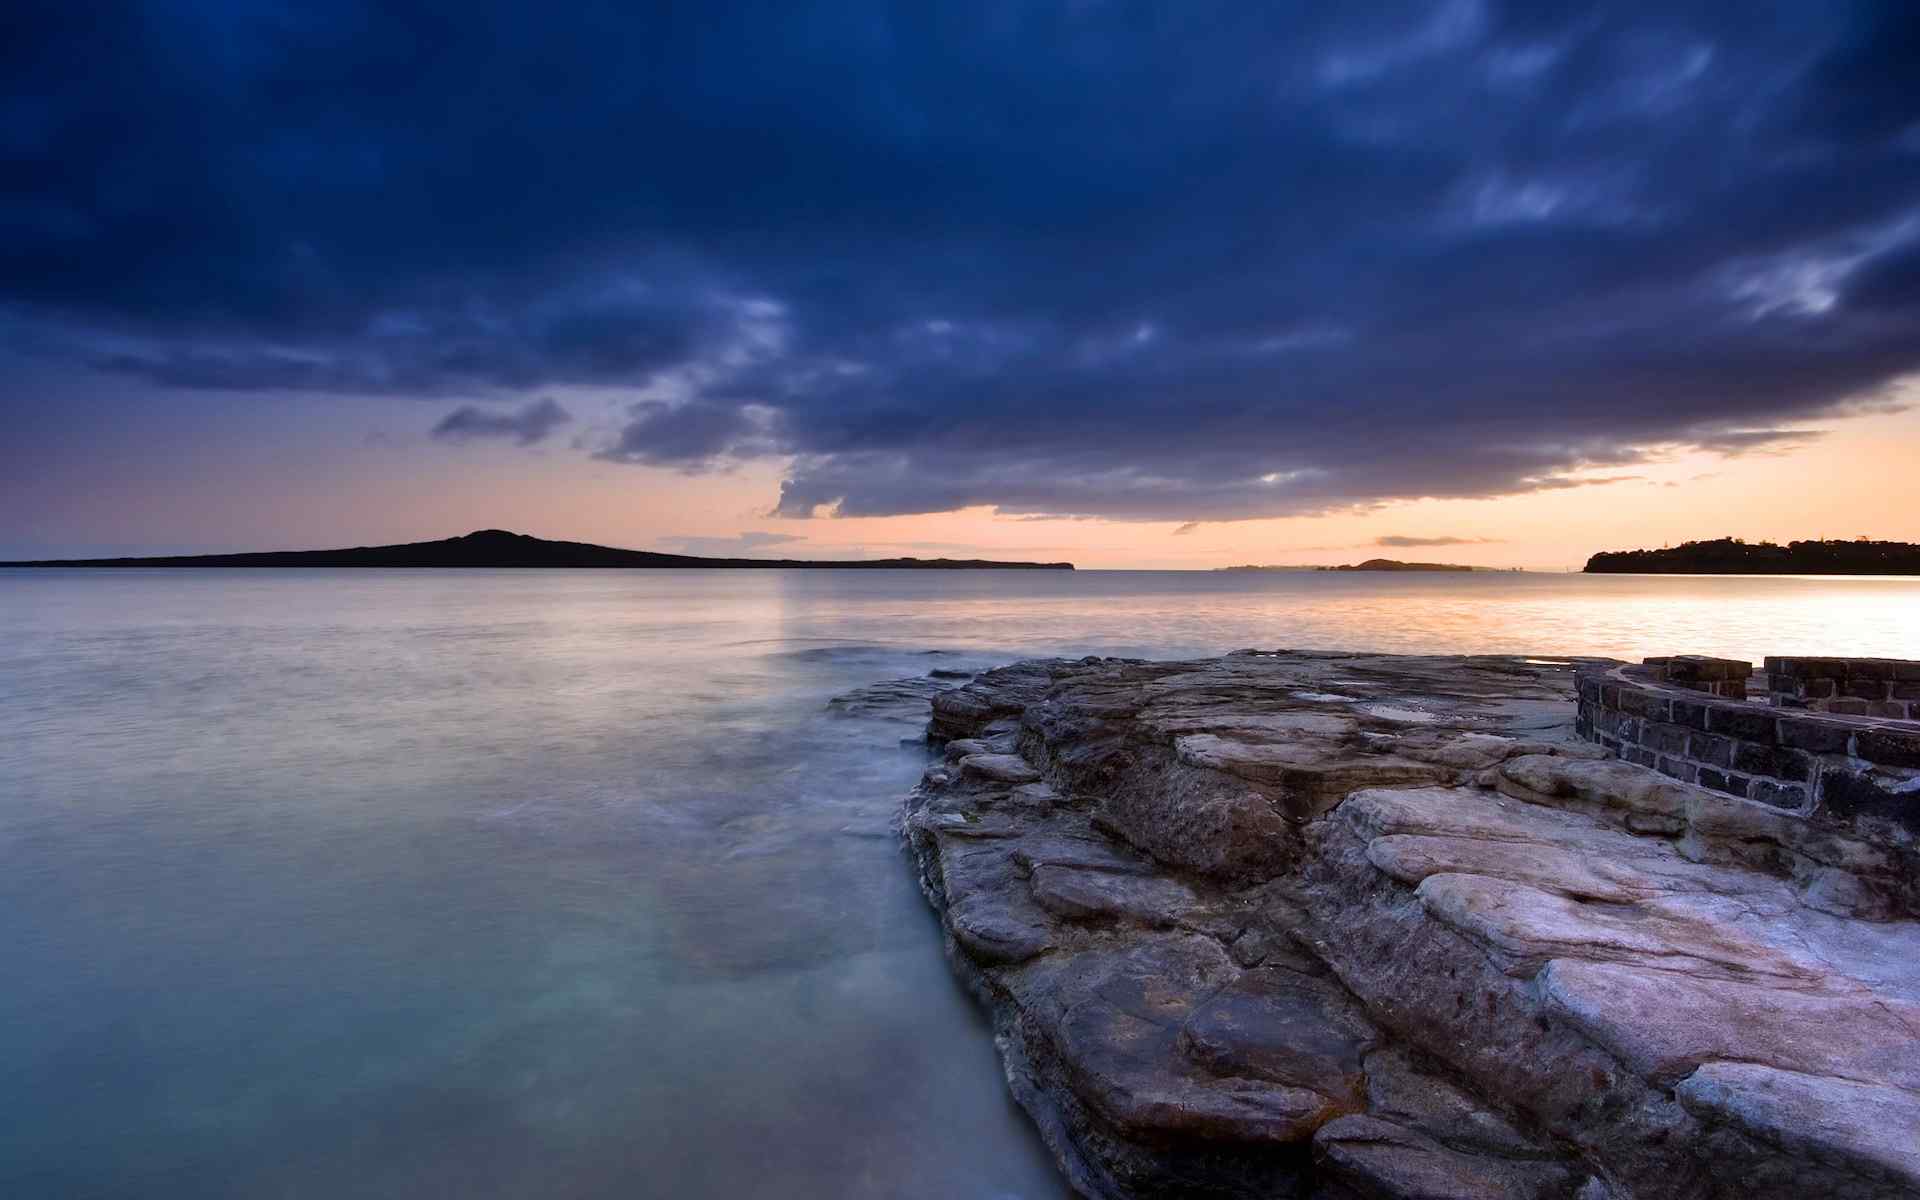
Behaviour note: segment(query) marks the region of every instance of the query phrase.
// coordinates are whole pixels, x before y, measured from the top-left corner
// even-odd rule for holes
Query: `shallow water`
[[[988,1032],[951,979],[888,822],[924,762],[905,712],[835,716],[828,698],[872,681],[1046,653],[1208,654],[1246,646],[1576,654],[1828,652],[1920,657],[1920,581],[1625,577],[868,572],[46,572],[0,572],[0,1194],[68,1197],[1060,1196],[1050,1162],[1005,1097]]]

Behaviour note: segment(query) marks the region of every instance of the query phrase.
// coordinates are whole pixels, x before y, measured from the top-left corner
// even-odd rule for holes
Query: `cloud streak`
[[[525,447],[542,441],[558,427],[573,419],[557,402],[547,397],[518,409],[509,411],[494,411],[467,404],[455,409],[434,426],[431,433],[434,438],[451,441],[486,440],[511,440]]]
[[[1502,540],[1493,538],[1448,536],[1426,537],[1395,535],[1377,537],[1372,544],[1379,547],[1403,548],[1495,544]]]
[[[665,542],[681,553],[710,557],[752,557],[769,548],[807,540],[804,536],[780,532],[758,531],[747,531],[731,536],[678,535],[664,538]]]

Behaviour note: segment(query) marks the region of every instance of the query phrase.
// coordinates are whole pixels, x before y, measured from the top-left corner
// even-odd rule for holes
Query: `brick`
[[[1920,768],[1920,730],[1909,731],[1885,728],[1871,728],[1859,730],[1854,740],[1854,752],[1858,757],[1877,764],[1897,767]],[[1916,794],[1916,802],[1920,804],[1920,794]]]
[[[1897,682],[1891,685],[1891,697],[1897,700],[1913,700],[1920,699],[1920,682]]]
[[[1750,774],[1804,782],[1809,776],[1809,757],[1802,752],[1750,743],[1740,742],[1735,745],[1732,767],[1738,770]]]
[[[1905,702],[1884,701],[1871,703],[1868,715],[1878,718],[1889,718],[1899,720],[1906,718],[1908,706]]]
[[[1886,681],[1875,679],[1849,679],[1843,690],[1843,696],[1871,701],[1883,700],[1887,697],[1889,685]]]
[[[1728,735],[1740,740],[1772,744],[1775,740],[1775,716],[1768,710],[1743,706],[1713,706],[1708,713],[1708,729],[1713,732]]]
[[[1856,699],[1836,699],[1828,702],[1824,711],[1837,715],[1858,716],[1867,716],[1869,711],[1868,701]]]
[[[1816,754],[1839,754],[1847,752],[1853,731],[1850,727],[1813,718],[1783,717],[1778,720],[1779,743],[1783,746]]]
[[[1754,779],[1748,787],[1747,798],[1778,808],[1796,810],[1804,808],[1806,801],[1806,789],[1798,784],[1784,784],[1768,780]]]
[[[1800,696],[1811,699],[1821,699],[1833,697],[1838,690],[1836,681],[1828,678],[1801,680],[1799,687]]]
[[[1696,782],[1699,768],[1686,760],[1669,756],[1661,756],[1657,769],[1663,774],[1683,782],[1692,783]]]
[[[1658,756],[1645,748],[1637,746],[1623,746],[1621,750],[1621,757],[1626,761],[1649,767],[1657,766]]]
[[[1850,681],[1873,680],[1888,680],[1894,677],[1895,661],[1882,659],[1847,659],[1847,677]]]
[[[1697,782],[1702,786],[1743,798],[1747,795],[1748,781],[1745,777],[1711,768],[1703,767],[1699,769]]]
[[[1844,678],[1847,671],[1847,660],[1834,658],[1813,658],[1796,656],[1774,660],[1781,664],[1778,669],[1801,678]]]
[[[1669,678],[1676,680],[1717,681],[1738,679],[1742,681],[1754,672],[1752,662],[1695,655],[1682,655],[1664,659],[1649,659],[1644,661],[1649,665],[1663,666]]]
[[[1687,753],[1690,757],[1707,765],[1725,768],[1731,766],[1736,743],[1725,737],[1702,733],[1694,733],[1689,736]]]
[[[1601,691],[1603,707],[1617,710],[1620,706],[1620,698],[1622,689],[1618,683],[1603,682]]]
[[[1687,749],[1688,731],[1681,726],[1650,722],[1643,725],[1640,740],[1642,744],[1663,754],[1684,755]]]
[[[1862,818],[1890,822],[1913,834],[1920,835],[1920,797],[1892,791],[1883,779],[1869,773],[1835,769],[1823,771],[1818,787],[1819,813],[1822,817],[1850,824]]]
[[[1619,707],[1624,712],[1638,716],[1649,717],[1659,721],[1667,721],[1669,714],[1669,701],[1665,698],[1643,690],[1622,688]]]
[[[1705,704],[1679,699],[1675,699],[1670,702],[1670,718],[1674,724],[1697,730],[1705,730],[1707,708]]]

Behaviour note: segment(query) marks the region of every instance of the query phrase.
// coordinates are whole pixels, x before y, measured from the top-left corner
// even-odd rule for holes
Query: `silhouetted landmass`
[[[1402,561],[1375,557],[1357,564],[1308,566],[1302,565],[1238,565],[1216,569],[1229,572],[1354,571],[1455,572],[1479,572],[1497,569],[1469,565]]]
[[[1596,553],[1584,566],[1587,573],[1910,575],[1920,574],[1920,545],[1891,541],[1795,541],[1784,545],[1768,542],[1749,543],[1734,537],[1685,543],[1671,548]]]
[[[1421,562],[1411,562],[1381,558],[1373,558],[1360,563],[1321,568],[1333,571],[1391,571],[1414,572],[1469,572],[1482,569],[1467,565]]]
[[[56,560],[0,563],[12,567],[109,567],[270,568],[293,567],[412,568],[720,568],[923,569],[1073,569],[1072,564],[912,557],[868,560],[828,560],[711,558],[622,549],[575,542],[547,540],[501,530],[482,530],[459,537],[420,543],[310,551],[284,551],[205,555]]]

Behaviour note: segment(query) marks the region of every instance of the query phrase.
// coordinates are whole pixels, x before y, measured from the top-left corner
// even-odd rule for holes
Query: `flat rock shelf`
[[[1077,1190],[1090,1197],[1210,1196],[1352,1198],[1887,1197],[1920,1195],[1920,923],[1886,906],[1835,904],[1837,874],[1877,889],[1914,863],[1910,821],[1841,827],[1665,776],[1575,736],[1575,670],[1599,661],[1250,651],[1203,661],[1046,660],[1016,663],[932,696],[929,738],[943,753],[905,803],[902,830],[958,974],[991,1014],[1009,1082]]]

